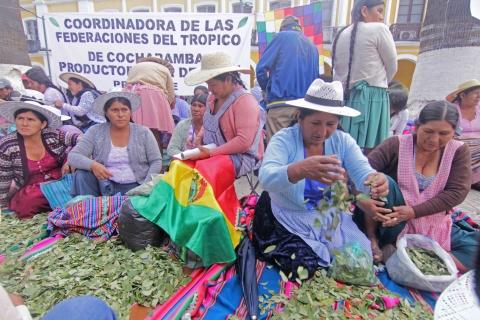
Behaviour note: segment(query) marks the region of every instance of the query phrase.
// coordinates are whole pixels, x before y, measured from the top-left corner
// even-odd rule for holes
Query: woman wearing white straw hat
[[[330,266],[332,259],[332,250],[356,241],[371,256],[370,241],[357,227],[348,213],[344,212],[333,218],[331,209],[324,214],[318,214],[316,207],[322,199],[328,199],[329,195],[323,193],[324,188],[336,181],[345,179],[346,171],[359,191],[370,192],[372,197],[385,196],[388,192],[388,184],[384,175],[376,172],[369,164],[367,159],[351,136],[337,129],[341,117],[358,117],[359,112],[343,105],[343,90],[340,82],[325,83],[322,79],[316,79],[310,86],[304,98],[287,102],[292,105],[300,108],[298,125],[283,129],[273,136],[268,145],[259,174],[260,182],[265,191],[258,201],[253,222],[254,244],[259,258],[278,265],[286,275],[291,274],[291,279],[301,278],[298,274],[298,267],[301,266],[308,271],[308,277],[312,276],[317,268]]]
[[[461,116],[460,121],[461,134],[457,139],[466,143],[470,149],[472,161],[472,187],[480,191],[480,81],[476,79],[472,79],[460,84],[456,90],[449,94],[446,98],[446,100],[452,102],[457,106]]]
[[[60,74],[60,79],[64,81],[68,86],[67,97],[70,103],[66,103],[61,100],[55,101],[55,106],[71,116],[73,124],[84,132],[93,125],[97,123],[101,123],[105,122],[105,118],[93,112],[93,108],[94,100],[101,94],[96,89],[95,85],[87,78],[79,74],[69,72]]]
[[[15,123],[17,131],[6,136],[0,140],[0,206],[14,211],[19,218],[29,218],[38,213],[50,210],[48,202],[40,190],[41,183],[58,179],[62,177],[62,165],[65,170],[69,167],[64,165],[69,148],[77,143],[78,134],[67,133],[57,130],[62,124],[61,117],[50,109],[35,102],[5,102],[0,109],[0,115],[9,121]],[[12,190],[12,182],[15,182]]]
[[[216,52],[203,55],[201,61],[201,67],[189,73],[185,79],[187,85],[196,85],[206,82],[211,93],[207,100],[207,109],[203,120],[204,131],[203,144],[216,144],[217,148],[211,150],[201,147],[202,153],[197,159],[202,159],[217,155],[229,155],[233,162],[237,178],[252,171],[262,158],[263,152],[263,139],[261,138],[264,121],[264,117],[254,96],[247,91],[240,77],[240,73],[250,73],[249,68],[235,65],[228,54],[221,52]]]
[[[105,116],[107,122],[93,126],[89,129],[75,148],[69,153],[68,160],[69,164],[76,168],[71,193],[75,196],[79,195],[108,196],[118,193],[124,194],[131,189],[151,179],[153,175],[159,174],[162,168],[162,159],[158,145],[153,134],[148,128],[131,121],[132,113],[140,107],[140,99],[136,94],[127,92],[112,92],[100,96],[95,101],[94,110],[98,115]]]

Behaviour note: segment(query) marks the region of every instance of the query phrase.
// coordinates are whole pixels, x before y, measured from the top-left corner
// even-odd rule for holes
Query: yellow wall
[[[76,1],[74,2],[68,3],[64,3],[52,4],[48,5],[48,12],[78,12],[78,6]]]
[[[396,20],[397,7],[398,7],[399,0],[391,0],[391,4],[390,19],[388,22],[390,24],[394,24]]]
[[[157,6],[159,12],[163,6],[178,5],[183,5],[184,11],[188,10],[187,9],[187,1],[179,0],[157,0]]]
[[[152,5],[152,1],[150,0],[127,0],[127,11],[131,11],[132,8],[141,7],[148,7],[151,9],[149,10],[153,10]]]
[[[45,65],[43,56],[42,56],[38,54],[34,54],[36,55],[31,55],[30,58],[32,62],[33,64],[33,62],[43,65]]]
[[[399,81],[403,84],[409,88],[410,88],[416,64],[413,62],[409,60],[399,60],[398,63],[398,70],[394,78],[394,79]]]
[[[108,9],[115,9],[119,11],[120,13],[122,10],[122,4],[121,0],[97,1],[99,0],[95,1],[94,2],[94,7],[95,11],[100,11]]]

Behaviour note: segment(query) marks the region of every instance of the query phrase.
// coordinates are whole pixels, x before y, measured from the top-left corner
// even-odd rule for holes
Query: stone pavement
[[[480,191],[471,190],[465,200],[459,207],[463,210],[472,215],[474,220],[480,223]],[[236,181],[235,186],[236,186],[237,194],[239,198],[250,193],[250,187],[246,178],[242,177]],[[257,187],[257,191],[260,195],[261,191],[261,188]],[[258,181],[256,177],[254,177],[254,181]]]

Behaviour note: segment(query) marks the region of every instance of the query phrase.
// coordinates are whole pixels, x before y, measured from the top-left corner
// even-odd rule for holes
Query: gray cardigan
[[[167,154],[171,157],[181,152],[185,151],[186,146],[186,142],[188,138],[188,133],[192,122],[191,118],[180,121],[175,128],[167,148]]]
[[[140,184],[151,179],[152,175],[160,173],[162,166],[162,159],[157,142],[153,134],[148,128],[134,123],[130,123],[130,134],[127,149],[131,168],[135,175],[136,181]],[[110,123],[103,123],[92,126],[85,134],[71,151],[68,155],[68,164],[76,168],[86,170],[90,170],[93,162],[95,161],[102,164],[106,163],[111,150]]]

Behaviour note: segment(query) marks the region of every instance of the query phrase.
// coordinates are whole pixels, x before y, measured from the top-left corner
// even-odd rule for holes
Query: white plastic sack
[[[458,271],[454,262],[449,253],[445,250],[435,241],[425,236],[417,234],[406,234],[397,241],[397,251],[387,260],[386,265],[387,271],[392,280],[400,284],[410,287],[422,290],[440,292],[444,290],[450,284],[457,279]],[[439,258],[444,262],[450,274],[441,276],[425,275],[419,270],[407,254],[406,248],[422,248],[434,251]]]

